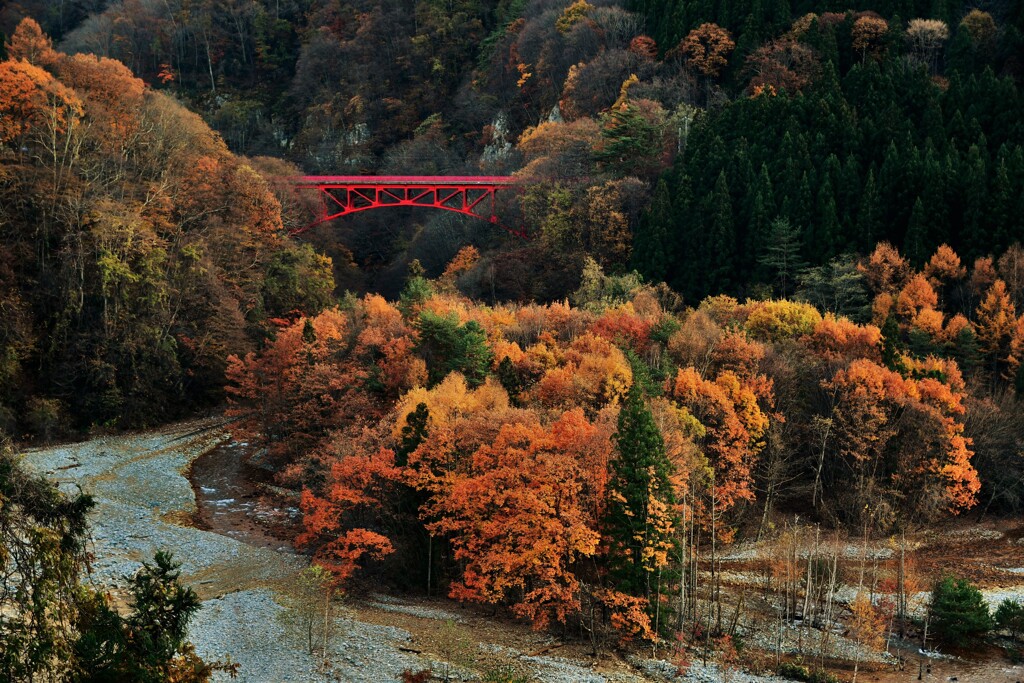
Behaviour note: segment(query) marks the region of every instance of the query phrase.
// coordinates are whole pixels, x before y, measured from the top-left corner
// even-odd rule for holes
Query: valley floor
[[[79,486],[97,499],[92,518],[92,583],[111,590],[159,549],[171,550],[182,565],[182,577],[204,601],[189,633],[201,656],[231,659],[241,664],[240,681],[397,681],[403,670],[433,669],[439,676],[450,671],[454,680],[476,680],[489,671],[512,671],[549,683],[632,682],[674,679],[675,667],[662,660],[608,657],[596,663],[582,650],[480,609],[464,608],[444,598],[408,598],[377,594],[351,596],[336,612],[327,660],[309,654],[304,631],[296,626],[298,575],[308,561],[269,531],[297,516],[297,509],[262,505],[258,477],[242,472],[241,455],[247,444],[234,442],[221,419],[207,419],[181,423],[145,433],[96,438],[90,441],[27,451],[26,464],[68,487]],[[989,599],[1024,595],[1024,544],[1017,528],[977,527],[964,523],[930,540],[925,557],[956,559],[963,566],[986,568],[982,584]],[[877,663],[875,672],[863,672],[858,680],[891,682],[916,680],[1009,683],[1024,680],[1024,666],[1011,666],[993,657],[979,661],[932,659],[932,672],[918,679],[918,665],[913,657],[903,672]],[[744,566],[757,551],[753,545],[735,548],[726,568],[736,584],[745,583]],[[721,670],[696,661],[682,681],[722,681]],[[783,679],[734,674],[728,678],[735,683],[758,683]]]

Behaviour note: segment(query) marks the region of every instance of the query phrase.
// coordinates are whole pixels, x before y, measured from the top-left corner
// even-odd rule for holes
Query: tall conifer
[[[670,480],[671,466],[665,452],[664,442],[651,412],[646,405],[638,383],[633,383],[620,410],[615,441],[618,455],[610,463],[609,497],[606,520],[607,532],[612,545],[611,555],[612,573],[619,589],[632,594],[651,597],[652,549],[663,549],[672,542],[667,532],[672,526],[666,515],[673,498]]]

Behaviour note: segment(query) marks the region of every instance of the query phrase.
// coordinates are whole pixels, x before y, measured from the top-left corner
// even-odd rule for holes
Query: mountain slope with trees
[[[62,3],[62,14],[24,0],[23,11],[33,12],[61,35],[62,49],[118,58],[154,87],[173,90],[199,111],[237,153],[283,156],[309,172],[439,173],[518,172],[529,189],[500,210],[509,224],[523,223],[542,242],[526,245],[448,216],[375,212],[312,233],[309,241],[335,260],[335,280],[345,287],[397,294],[406,263],[416,257],[435,276],[467,240],[486,252],[476,296],[555,299],[573,290],[586,252],[612,272],[636,269],[650,280],[667,280],[694,304],[708,294],[789,295],[799,267],[781,275],[764,249],[776,220],[786,220],[795,232],[788,255],[793,264],[845,270],[851,254],[866,254],[886,239],[919,265],[943,242],[968,259],[999,253],[1021,238],[1022,131],[1020,82],[1023,11],[1009,3],[993,3],[983,11],[963,2],[872,2],[848,8],[821,2],[695,3],[673,0],[627,3],[547,0],[445,4],[424,0],[405,8],[366,1]],[[12,31],[17,11],[9,11],[3,30]]]
[[[1024,505],[1020,394],[1024,389],[1024,117],[1021,98],[1023,13],[1010,2],[975,10],[959,2],[882,1],[838,12],[835,3],[567,0],[385,3],[368,0],[41,3],[27,0],[0,13],[5,39],[0,82],[0,431],[50,440],[71,432],[145,425],[224,403],[281,485],[299,497],[304,523],[296,541],[340,583],[366,579],[504,608],[537,628],[559,628],[599,649],[672,635],[732,653],[741,606],[722,598],[721,553],[735,539],[777,533],[776,555],[761,559],[784,621],[817,615],[825,647],[836,617],[840,532],[903,535],[968,512],[1018,514]],[[287,236],[311,218],[281,178],[300,173],[510,173],[522,191],[502,193],[501,220],[528,228],[527,241],[455,217],[392,209]],[[851,609],[854,640],[874,648],[883,622],[911,624],[903,539],[899,564],[868,570],[866,549]],[[829,552],[803,538],[774,524],[793,513],[834,532]],[[976,633],[994,624],[972,586],[935,577],[940,587],[977,614]],[[1016,634],[1012,604],[997,622]],[[893,600],[880,607],[866,594],[878,588]]]
[[[32,433],[47,438],[92,425],[129,427],[169,420],[220,400],[226,355],[254,348],[268,333],[268,320],[298,307],[313,313],[332,299],[334,286],[329,260],[282,237],[281,205],[252,163],[236,158],[202,120],[167,94],[151,90],[120,63],[109,58],[58,53],[33,21],[22,22],[7,45],[8,60],[0,62],[0,395],[0,427],[11,434]]]

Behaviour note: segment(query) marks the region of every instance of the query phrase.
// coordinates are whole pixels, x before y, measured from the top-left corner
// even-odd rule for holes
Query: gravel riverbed
[[[230,659],[240,665],[239,682],[311,681],[398,682],[404,669],[454,670],[453,680],[481,680],[478,672],[446,665],[429,652],[417,653],[410,631],[387,623],[393,617],[458,623],[460,616],[443,609],[428,608],[391,596],[373,594],[359,608],[385,615],[382,623],[366,623],[353,617],[353,609],[336,608],[327,656],[309,654],[304,632],[295,626],[294,610],[298,574],[308,562],[286,546],[255,544],[191,526],[197,510],[195,494],[185,474],[193,460],[232,439],[219,419],[189,421],[143,433],[94,438],[84,442],[25,451],[25,464],[69,490],[81,489],[95,497],[97,503],[91,516],[92,550],[95,556],[89,582],[115,593],[144,560],[150,560],[158,549],[170,550],[182,565],[182,578],[204,601],[192,623],[189,636],[201,656],[210,659]],[[546,683],[643,683],[647,681],[685,681],[707,683],[723,679],[715,663],[694,663],[682,678],[670,662],[634,657],[614,670],[596,670],[592,663],[566,658],[533,655],[496,643],[477,643],[480,652],[498,652],[528,672],[531,680]],[[783,679],[736,673],[729,679],[737,683],[772,683]]]
[[[92,514],[92,549],[96,557],[90,579],[97,586],[109,589],[124,585],[124,580],[159,549],[171,550],[182,565],[182,578],[204,601],[190,628],[190,636],[201,656],[214,659],[227,657],[240,664],[239,681],[396,681],[404,668],[422,668],[426,663],[398,649],[410,636],[404,631],[338,618],[327,667],[321,657],[309,656],[301,635],[288,628],[280,615],[289,608],[289,588],[307,561],[291,552],[257,547],[187,525],[196,508],[193,490],[183,473],[196,457],[230,438],[216,420],[200,420],[179,424],[149,433],[97,438],[85,442],[27,451],[25,463],[69,489],[79,488],[95,497],[97,504]]]

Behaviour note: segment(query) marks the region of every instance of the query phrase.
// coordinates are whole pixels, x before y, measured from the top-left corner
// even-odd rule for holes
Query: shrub
[[[48,442],[63,435],[67,426],[66,412],[63,403],[56,399],[36,397],[28,401],[26,419],[33,434],[43,442]]]
[[[812,672],[810,676],[807,680],[807,683],[841,683],[838,677],[823,670],[819,669]]]
[[[785,662],[779,665],[777,671],[778,675],[794,680],[806,683],[840,683],[839,679],[835,676],[821,669],[810,670],[798,662]]]
[[[777,671],[778,675],[791,679],[804,682],[809,680],[811,674],[808,668],[797,663],[784,662],[778,666]]]
[[[493,668],[490,668],[485,671],[482,678],[483,683],[528,683],[531,679],[525,675],[517,673],[513,667],[509,665],[500,665]]]

